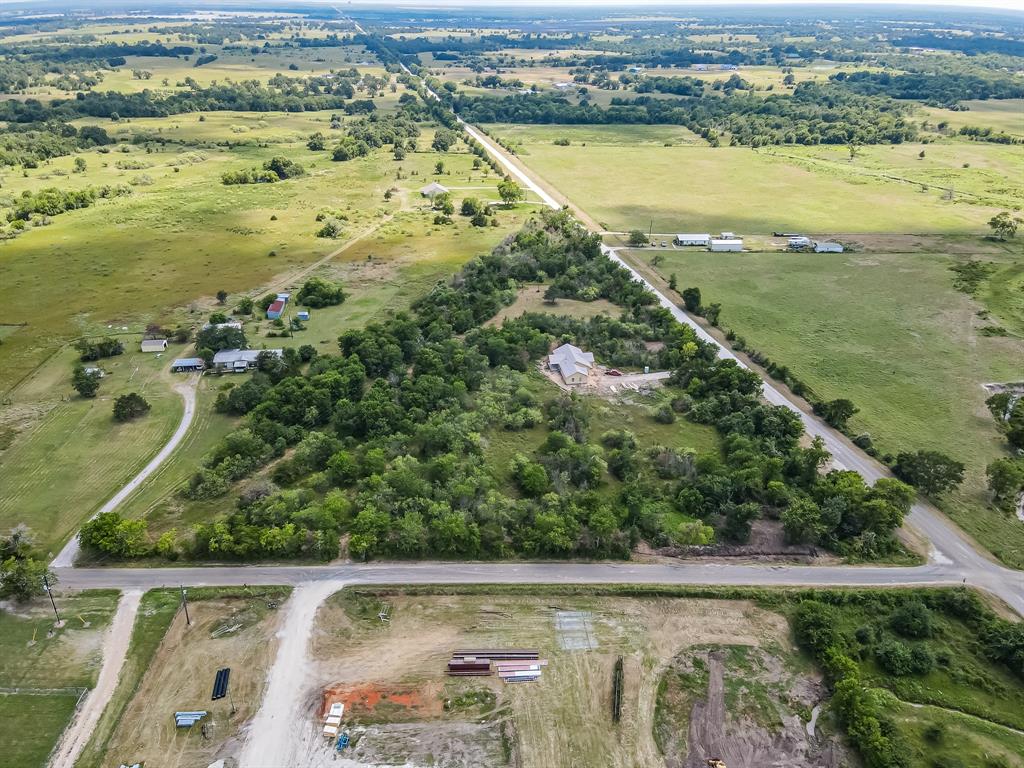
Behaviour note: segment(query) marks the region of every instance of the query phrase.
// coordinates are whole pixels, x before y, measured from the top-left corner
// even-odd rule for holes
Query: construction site
[[[320,681],[286,729],[296,743],[292,753],[302,766],[405,766],[557,768],[561,766],[657,766],[737,768],[785,765],[789,768],[829,768],[843,753],[834,732],[817,717],[826,692],[819,679],[797,668],[786,619],[741,601],[503,595],[411,596],[349,590],[329,597],[318,613],[310,651],[312,679]],[[728,656],[744,660],[724,673],[716,660]],[[685,691],[676,684],[689,670],[692,679]]]
[[[113,765],[209,766],[219,768],[282,763],[299,768],[428,768],[571,768],[578,766],[697,768],[831,768],[846,757],[827,711],[825,687],[793,647],[786,618],[743,601],[509,594],[407,594],[360,589],[337,590],[328,584],[297,590],[280,608],[234,600],[209,600],[193,605],[189,623],[178,613],[127,707],[106,753]]]

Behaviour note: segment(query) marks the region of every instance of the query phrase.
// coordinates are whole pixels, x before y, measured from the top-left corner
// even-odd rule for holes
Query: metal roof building
[[[566,384],[580,384],[586,381],[595,365],[594,353],[586,352],[571,344],[565,344],[552,351],[548,358],[548,364],[551,369],[558,371]]]
[[[143,339],[141,343],[141,352],[162,352],[166,350],[168,343],[166,339]]]

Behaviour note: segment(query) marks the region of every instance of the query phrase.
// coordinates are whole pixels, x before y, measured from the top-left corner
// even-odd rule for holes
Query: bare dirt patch
[[[276,650],[275,634],[279,628],[280,612],[269,608],[265,602],[233,598],[191,602],[189,609],[193,624],[187,626],[183,612],[175,617],[109,744],[105,764],[132,764],[139,762],[164,768],[203,766],[235,752],[241,728],[260,706],[268,667]],[[216,671],[223,667],[231,667],[229,698],[211,701],[211,692]],[[175,728],[174,711],[205,710],[210,714],[193,728]]]
[[[411,766],[556,768],[585,765],[630,768],[661,765],[663,759],[652,734],[660,673],[687,647],[729,643],[789,649],[787,620],[743,601],[499,595],[433,596],[372,596],[349,591],[333,596],[321,609],[311,644],[312,667],[324,686],[308,711],[301,766]],[[539,682],[507,686],[495,678],[447,678],[443,671],[453,648],[460,647],[536,647],[549,662]],[[347,702],[343,726],[356,746],[336,756],[316,731],[324,710],[336,699]],[[573,611],[590,618],[586,629],[593,642],[563,647],[557,617]],[[620,724],[611,723],[612,669],[619,655],[624,659],[624,694]],[[382,601],[391,605],[390,624],[376,618]]]

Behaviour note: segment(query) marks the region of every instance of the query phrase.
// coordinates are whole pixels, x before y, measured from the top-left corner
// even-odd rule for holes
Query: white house
[[[814,244],[814,251],[817,253],[840,253],[844,252],[844,248],[842,244],[831,241],[816,241]]]
[[[145,353],[156,352],[162,352],[166,350],[168,343],[166,339],[144,339],[141,343],[141,351]]]
[[[548,358],[548,367],[559,372],[564,382],[569,385],[585,384],[595,365],[593,353],[583,351],[579,348],[571,344],[565,344],[552,351]]]
[[[709,247],[711,240],[711,234],[703,233],[705,234],[676,234],[674,244],[682,246],[692,246]]]
[[[230,349],[216,352],[213,359],[213,369],[220,372],[243,372],[250,369],[255,368],[259,355],[265,351],[281,358],[283,353],[282,349],[270,349],[266,350],[254,349],[250,350]]]
[[[432,198],[438,195],[444,194],[449,192],[449,189],[442,185],[436,182],[432,182],[419,190],[421,195],[424,197]]]
[[[710,242],[710,250],[713,252],[741,252],[743,249],[743,239],[712,239]]]

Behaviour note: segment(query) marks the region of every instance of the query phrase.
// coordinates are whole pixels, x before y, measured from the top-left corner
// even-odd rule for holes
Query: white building
[[[283,354],[282,349],[272,349],[262,350],[256,349],[250,350],[230,349],[216,352],[213,359],[213,369],[220,372],[243,372],[250,369],[255,368],[259,355],[265,351],[279,357]]]
[[[795,236],[788,239],[788,247],[791,249],[799,249],[811,246],[812,242],[810,238],[803,236]]]
[[[712,238],[710,234],[705,233],[703,234],[678,234],[675,236],[674,243],[681,246],[692,246],[709,247]]]
[[[242,330],[243,324],[239,321],[227,321],[229,322],[215,324],[207,323],[203,325],[202,329],[207,330],[211,328],[219,329],[228,328],[232,328],[238,330]]]
[[[840,253],[844,252],[844,247],[839,243],[831,241],[816,241],[814,244],[814,251],[817,253]]]
[[[166,339],[144,339],[141,343],[141,351],[145,353],[158,352],[162,352],[166,350],[168,343]]]
[[[548,358],[548,367],[559,372],[564,382],[569,385],[576,385],[585,383],[594,367],[595,362],[593,353],[585,352],[571,344],[565,344],[552,351]]]
[[[554,83],[552,87],[556,90],[561,91],[566,91],[576,87],[574,83],[562,82],[557,82],[559,83]]]
[[[741,252],[743,249],[743,239],[712,239],[710,243],[710,250],[713,252]]]
[[[436,182],[432,182],[419,190],[421,195],[424,197],[432,198],[438,195],[444,194],[449,192],[449,189],[442,185]]]

